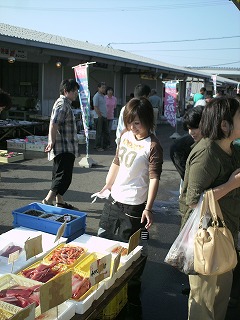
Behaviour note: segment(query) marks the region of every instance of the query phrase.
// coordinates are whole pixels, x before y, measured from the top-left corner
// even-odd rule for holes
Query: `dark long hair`
[[[226,137],[226,136],[222,130],[221,126],[223,120],[227,121],[231,129],[233,126],[233,118],[237,111],[240,110],[240,102],[236,98],[228,97],[222,97],[220,98],[215,98],[210,101],[205,107],[203,111],[202,116],[199,127],[204,138],[209,138],[212,140],[220,140]],[[229,137],[231,133],[231,130],[229,130],[227,137]]]

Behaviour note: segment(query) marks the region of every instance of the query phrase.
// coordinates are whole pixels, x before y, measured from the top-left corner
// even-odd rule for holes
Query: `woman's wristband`
[[[148,211],[148,212],[152,213],[152,210],[150,210],[146,208],[144,210]]]

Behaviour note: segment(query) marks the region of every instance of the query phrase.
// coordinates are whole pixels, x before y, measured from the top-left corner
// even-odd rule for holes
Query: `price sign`
[[[42,235],[40,235],[34,238],[28,239],[25,243],[26,258],[27,260],[33,257],[42,252],[43,252],[42,245]]]
[[[63,224],[59,227],[56,237],[54,243],[60,239],[63,235],[66,228],[67,221],[65,220]]]
[[[12,315],[11,320],[34,320],[35,318],[35,305],[34,303],[30,305],[19,312],[13,316]]]
[[[18,251],[20,250],[18,250],[14,252],[10,254],[9,253],[8,264],[14,263],[17,259],[18,260],[20,252]]]
[[[138,246],[140,238],[141,230],[140,228],[138,231],[137,231],[130,237],[129,242],[128,251],[128,255],[131,252]]]
[[[112,255],[110,254],[106,256],[93,262],[90,266],[90,277],[89,279],[92,286],[98,283],[104,279],[110,276],[111,260]]]
[[[71,221],[71,216],[67,215],[64,215],[64,221],[68,222]]]
[[[70,269],[68,272],[61,275],[51,280],[44,284],[40,287],[40,302],[41,312],[43,313],[56,306],[71,298],[72,294],[72,272]]]
[[[121,250],[117,255],[115,259],[114,260],[112,272],[112,275],[110,276],[112,276],[116,273],[120,263],[121,255]]]

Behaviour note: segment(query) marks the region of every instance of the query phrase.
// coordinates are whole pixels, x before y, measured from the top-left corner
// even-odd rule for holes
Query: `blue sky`
[[[110,44],[113,48],[133,52],[133,53],[180,66],[205,66],[240,67],[240,14],[238,9],[231,1],[225,0],[107,0],[87,0],[83,1],[49,0],[0,0],[1,22],[74,39],[85,41],[104,46]],[[182,41],[184,40],[194,40],[196,41]],[[197,39],[209,39],[207,40],[196,40]]]

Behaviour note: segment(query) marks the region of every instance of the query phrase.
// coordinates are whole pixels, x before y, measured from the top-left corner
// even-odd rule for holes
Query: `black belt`
[[[110,195],[108,199],[109,200],[111,204],[115,205],[120,208],[121,208],[124,213],[132,217],[138,218],[142,218],[141,217],[137,217],[130,214],[133,212],[132,209],[135,208],[137,212],[138,208],[139,208],[140,211],[143,210],[146,204],[146,202],[142,203],[143,204],[135,205],[125,204],[117,201],[113,199],[111,195]]]

